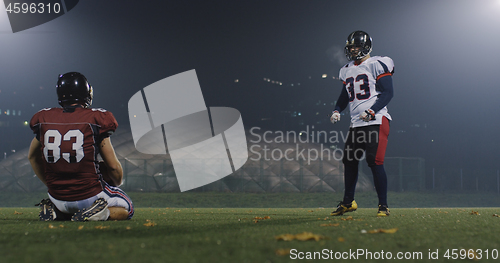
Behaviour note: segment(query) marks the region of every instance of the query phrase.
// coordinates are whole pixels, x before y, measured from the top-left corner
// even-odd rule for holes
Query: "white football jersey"
[[[340,69],[339,78],[344,82],[349,98],[349,106],[351,118],[351,127],[358,127],[378,124],[382,124],[382,117],[384,116],[391,120],[391,117],[388,112],[387,107],[385,107],[376,113],[375,119],[368,122],[363,121],[360,116],[364,111],[370,109],[375,103],[378,97],[381,92],[377,90],[376,83],[377,79],[383,76],[391,75],[394,69],[394,65],[392,59],[388,57],[377,56],[373,56],[362,62],[362,63],[356,66],[353,60]]]

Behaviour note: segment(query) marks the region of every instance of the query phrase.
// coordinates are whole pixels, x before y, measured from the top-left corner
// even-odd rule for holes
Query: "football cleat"
[[[98,198],[93,204],[93,205],[88,208],[85,208],[75,213],[71,219],[71,221],[104,221],[108,218],[110,213],[108,208],[108,204],[106,200],[103,198]]]
[[[383,217],[388,216],[390,215],[390,211],[387,205],[379,205],[377,216],[379,217]]]
[[[357,207],[358,207],[356,202],[353,200],[351,203],[345,204],[342,202],[339,203],[336,210],[331,213],[332,216],[337,216],[342,215],[347,212],[351,212],[356,211]]]
[[[40,206],[41,210],[39,214],[39,217],[40,221],[52,221],[56,220],[57,216],[56,209],[55,205],[51,202],[51,200],[47,198],[40,201],[40,203],[35,205],[36,206]]]

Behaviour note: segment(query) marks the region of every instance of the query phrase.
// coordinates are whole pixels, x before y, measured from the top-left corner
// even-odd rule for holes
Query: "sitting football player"
[[[122,183],[123,171],[110,140],[110,136],[116,129],[118,125],[112,113],[103,109],[95,108],[90,108],[93,96],[93,88],[82,73],[74,72],[69,72],[58,77],[56,88],[60,108],[45,108],[36,113],[31,119],[30,126],[35,135],[30,146],[28,158],[36,175],[48,188],[48,198],[41,201],[40,221],[62,220],[83,221],[120,220],[130,219],[133,215],[134,211],[132,202],[125,192],[118,188]],[[103,161],[98,161],[99,154]]]

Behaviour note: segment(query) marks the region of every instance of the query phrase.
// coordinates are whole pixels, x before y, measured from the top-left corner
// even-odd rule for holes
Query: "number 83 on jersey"
[[[45,159],[48,163],[55,163],[62,157],[66,162],[71,163],[75,163],[79,162],[83,159],[84,155],[83,142],[84,144],[84,134],[80,130],[76,129],[67,131],[63,136],[58,130],[50,129],[45,132],[44,137],[44,144],[43,151]],[[63,142],[70,142],[71,146],[71,149],[65,149],[61,147]],[[72,156],[71,152],[65,152],[70,150],[76,154]],[[75,141],[72,144],[71,141]]]

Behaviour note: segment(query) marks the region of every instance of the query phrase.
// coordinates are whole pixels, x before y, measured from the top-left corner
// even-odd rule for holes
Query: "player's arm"
[[[334,111],[329,115],[330,117],[331,122],[334,123],[338,122],[340,119],[340,112],[342,112],[347,106],[349,102],[349,97],[347,93],[346,86],[345,82],[344,84],[341,93],[338,98],[337,101]]]
[[[41,149],[43,147],[42,146],[39,140],[35,137],[32,141],[29,149],[28,158],[32,167],[33,170],[38,178],[46,185],[46,181],[44,173],[44,161]]]
[[[123,177],[123,171],[122,166],[117,157],[109,137],[105,137],[99,144],[100,148],[100,154],[103,160],[105,165],[102,170],[103,178],[104,176],[105,181],[109,183],[110,185],[117,186],[121,185]]]
[[[393,97],[393,86],[392,75],[390,74],[385,74],[378,77],[376,82],[377,88],[381,93],[382,94],[379,94],[377,99],[375,103],[371,108],[375,113],[379,111],[386,106],[387,106]]]
[[[334,111],[342,112],[347,106],[349,102],[349,96],[347,92],[346,85],[344,82],[343,87],[341,93],[338,98],[337,101]]]
[[[377,90],[381,92],[377,97],[375,104],[369,109],[364,111],[360,116],[360,118],[367,122],[371,120],[375,119],[375,114],[383,108],[388,105],[391,100],[393,96],[392,73],[387,73],[378,77],[376,82]]]
[[[394,72],[394,64],[392,60],[388,57],[380,57],[377,61],[378,63],[373,64],[372,73],[376,78],[376,90],[380,92],[377,96],[377,99],[372,107],[361,114],[360,118],[367,122],[375,118],[375,114],[382,109],[388,105],[391,100],[393,96],[393,87],[392,76]]]

